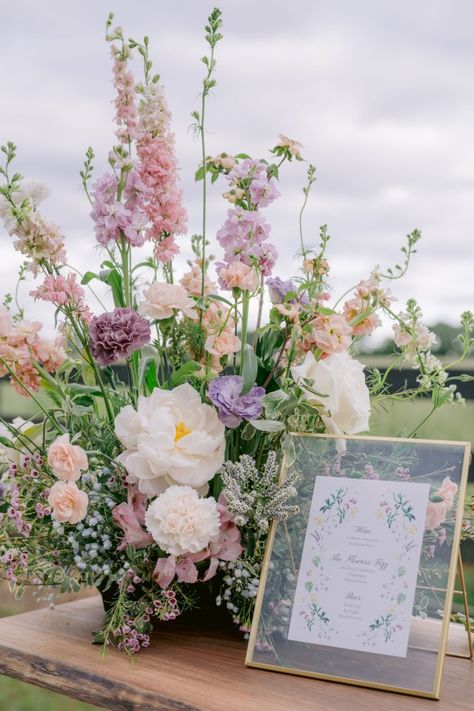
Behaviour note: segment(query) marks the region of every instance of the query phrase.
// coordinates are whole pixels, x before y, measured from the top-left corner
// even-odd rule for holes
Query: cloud
[[[417,226],[425,235],[406,281],[396,287],[402,300],[412,293],[418,297],[429,320],[454,320],[462,309],[474,306],[470,266],[474,261],[474,154],[473,131],[474,94],[473,5],[469,0],[402,2],[393,4],[370,1],[326,3],[319,0],[299,0],[294,4],[224,0],[221,4],[224,14],[224,41],[217,47],[217,86],[209,105],[208,152],[243,150],[262,157],[281,131],[305,143],[305,156],[317,165],[318,179],[304,220],[308,240],[317,241],[318,225],[327,223],[332,236],[330,251],[335,289],[343,289],[367,275],[375,264],[395,264],[405,235]],[[103,28],[110,4],[129,36],[150,35],[152,55],[166,87],[173,118],[185,196],[190,216],[190,233],[200,230],[200,191],[192,180],[200,153],[190,131],[190,111],[196,107],[202,78],[203,26],[210,6],[207,2],[161,1],[66,3],[54,0],[39,4],[31,0],[17,0],[2,6],[3,37],[0,67],[2,94],[1,140],[13,139],[18,145],[18,169],[25,175],[46,181],[54,191],[44,208],[67,234],[70,259],[82,270],[90,266],[93,234],[78,174],[87,145],[95,147],[97,173],[105,169],[107,154],[113,141],[110,64]],[[280,273],[286,277],[292,270],[305,165],[289,165],[281,184],[282,197],[267,212],[281,257]],[[15,289],[14,267],[19,261],[3,231],[0,235],[2,292]],[[223,221],[227,207],[220,195],[224,188],[216,184],[211,191],[209,229],[211,236]],[[34,312],[43,317],[46,309],[36,304]],[[190,254],[183,239],[184,257]]]

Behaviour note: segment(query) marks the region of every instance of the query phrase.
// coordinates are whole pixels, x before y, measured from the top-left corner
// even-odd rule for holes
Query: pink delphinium
[[[118,127],[116,131],[117,137],[121,143],[126,144],[135,138],[137,125],[137,115],[135,89],[135,82],[133,74],[128,68],[127,61],[130,57],[131,51],[124,42],[120,48],[113,44],[111,46],[111,53],[114,60],[113,67],[114,80],[113,83],[116,90],[116,96],[114,103],[116,111],[115,118]]]
[[[67,276],[59,275],[55,276],[51,275],[47,275],[40,286],[30,292],[30,295],[37,299],[45,301],[49,301],[58,305],[63,305],[67,303],[72,305],[81,304],[84,296],[84,290],[77,282],[76,274],[70,272]]]

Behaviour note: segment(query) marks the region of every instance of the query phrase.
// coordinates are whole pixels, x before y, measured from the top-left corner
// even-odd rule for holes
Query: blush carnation
[[[145,300],[139,304],[138,309],[140,314],[152,320],[160,320],[169,318],[175,315],[175,311],[180,311],[189,318],[196,319],[197,315],[194,308],[195,304],[181,285],[155,282],[145,289],[143,293]]]
[[[52,518],[61,523],[66,523],[75,524],[82,520],[86,517],[89,499],[87,493],[79,489],[74,481],[58,481],[53,486],[50,491],[48,502],[52,509]]]
[[[112,312],[103,314],[92,319],[89,329],[89,345],[92,354],[100,365],[110,365],[118,360],[127,358],[130,354],[149,342],[151,335],[150,324],[131,308],[117,308]]]
[[[220,516],[217,504],[214,498],[200,498],[197,492],[189,486],[171,486],[152,503],[148,508],[145,515],[145,523],[147,529],[155,541],[164,552],[174,555],[183,555],[187,553],[197,553],[207,547],[211,540],[219,534],[220,524]]]
[[[47,461],[53,472],[57,478],[65,481],[70,480],[78,480],[81,475],[81,471],[88,469],[88,460],[85,451],[78,445],[71,444],[69,434],[65,433],[57,438],[48,448]]]

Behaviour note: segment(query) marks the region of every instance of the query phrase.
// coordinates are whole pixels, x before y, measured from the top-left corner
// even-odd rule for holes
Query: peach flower
[[[69,434],[65,433],[57,438],[49,447],[47,461],[55,476],[59,479],[65,481],[74,481],[79,479],[81,475],[81,470],[86,470],[88,467],[88,460],[85,452],[80,446],[71,444]]]
[[[433,530],[440,526],[441,524],[445,522],[447,513],[447,505],[445,501],[439,502],[433,502],[429,501],[427,505],[425,525],[425,530]]]
[[[452,507],[454,502],[454,498],[457,492],[458,488],[457,484],[450,480],[449,476],[446,476],[443,481],[440,488],[436,491],[436,495],[437,495],[443,498],[446,505],[448,512]]]
[[[208,336],[205,342],[205,350],[212,355],[220,357],[237,352],[241,346],[241,342],[239,338],[232,333],[225,331],[221,334]]]
[[[197,319],[197,314],[194,308],[194,301],[189,296],[185,288],[181,285],[155,282],[150,285],[143,293],[145,300],[139,304],[138,311],[141,315],[153,320],[160,320],[169,318],[175,315],[175,311],[181,311],[183,315],[193,319]]]
[[[201,297],[202,279],[201,269],[198,261],[191,266],[191,270],[185,273],[179,282],[186,290],[191,296]],[[217,292],[217,288],[216,285],[206,274],[204,284],[204,295],[213,294]]]
[[[346,351],[352,343],[352,330],[342,315],[337,314],[333,314],[329,316],[320,316],[313,321],[313,330],[312,337],[316,345],[325,353],[340,353]]]
[[[52,487],[47,501],[52,508],[52,518],[62,523],[68,523],[75,524],[84,519],[87,513],[88,503],[89,500],[86,492],[80,490],[73,481],[58,481]]]
[[[259,282],[258,275],[254,268],[239,261],[231,263],[229,266],[221,268],[218,273],[221,286],[226,289],[238,288],[242,290],[254,291],[258,288]]]

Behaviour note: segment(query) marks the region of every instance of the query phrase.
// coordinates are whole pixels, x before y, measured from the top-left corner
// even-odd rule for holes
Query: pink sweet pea
[[[135,548],[143,548],[153,543],[153,538],[142,527],[137,514],[129,503],[122,502],[112,510],[112,517],[116,525],[124,531],[125,535],[117,550],[122,551],[129,545]]]

